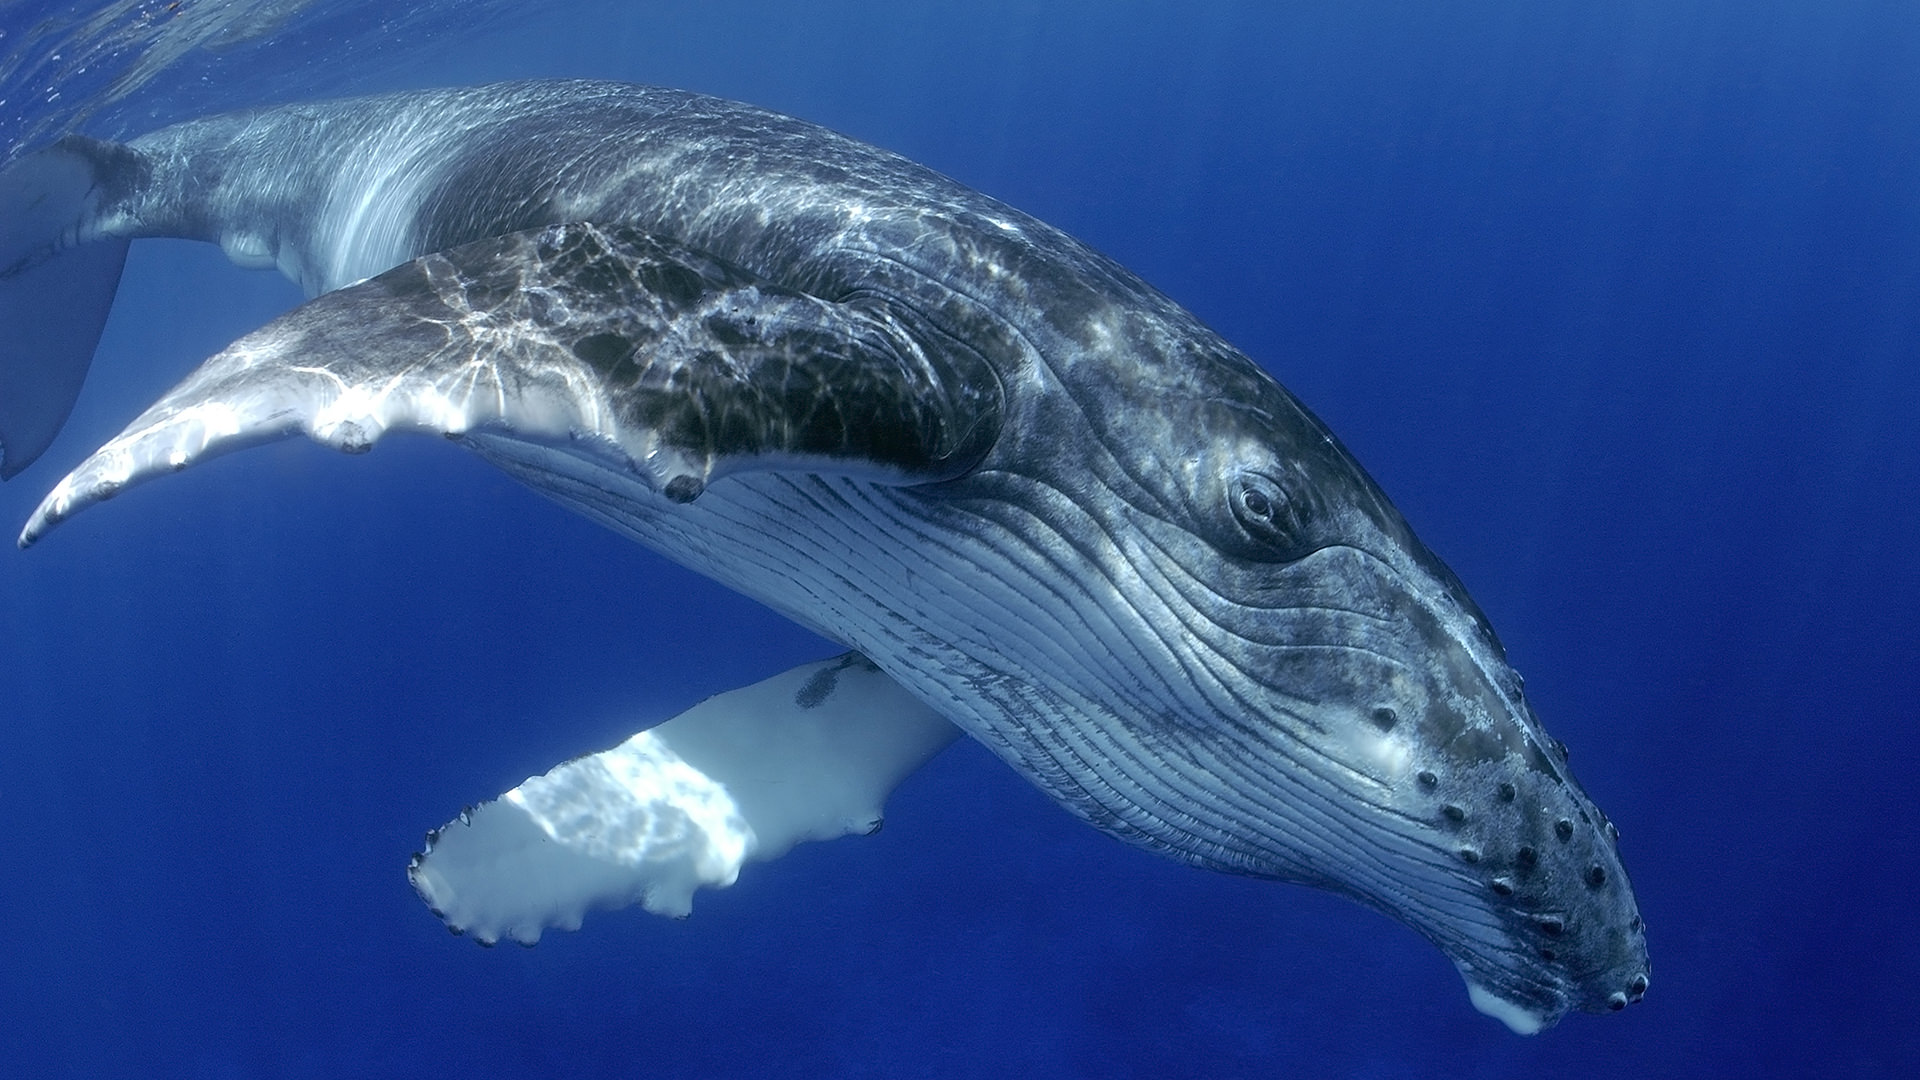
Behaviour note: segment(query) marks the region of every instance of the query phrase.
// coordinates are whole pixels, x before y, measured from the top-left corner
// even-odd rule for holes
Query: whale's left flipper
[[[427,848],[410,863],[409,875],[422,898],[453,929],[489,944],[505,938],[532,945],[547,927],[577,928],[585,911],[639,904],[658,914],[685,916],[696,888],[732,885],[743,862],[775,859],[800,841],[870,833],[879,828],[883,803],[896,785],[956,738],[959,730],[906,692],[859,654],[849,652],[713,698],[607,751],[572,760],[474,809],[428,836]]]
[[[998,435],[1001,403],[998,379],[969,348],[907,324],[907,316],[859,299],[840,302],[781,287],[695,249],[630,228],[577,223],[502,236],[416,259],[365,282],[323,295],[244,338],[209,360],[55,487],[19,538],[24,547],[66,517],[127,487],[219,453],[300,433],[345,452],[365,451],[389,429],[471,437],[497,458],[509,444],[533,448],[535,459],[579,458],[628,476],[671,502],[688,503],[725,473],[761,469],[853,474],[883,482],[918,483],[959,477],[982,458]]]

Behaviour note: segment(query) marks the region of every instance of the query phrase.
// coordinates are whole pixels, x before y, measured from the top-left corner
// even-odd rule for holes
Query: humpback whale
[[[357,454],[393,431],[438,433],[560,502],[783,613],[852,651],[720,697],[614,748],[564,764],[435,831],[410,868],[415,887],[449,926],[489,942],[578,925],[584,910],[630,903],[684,915],[695,887],[730,884],[743,862],[874,826],[890,789],[960,733],[976,739],[1068,811],[1112,836],[1194,866],[1334,890],[1412,926],[1457,965],[1475,1006],[1521,1032],[1640,1000],[1649,982],[1644,928],[1611,823],[1575,780],[1483,614],[1328,428],[1255,363],[1143,280],[1060,231],[901,157],[778,113],[690,93],[607,83],[523,82],[260,109],[187,122],[120,144],[69,136],[0,173],[0,310],[11,332],[61,295],[60,326],[0,356],[0,473],[16,475],[48,446],[78,391],[128,240],[162,235],[213,241],[241,265],[279,268],[313,298],[211,358],[53,488],[20,535],[23,548],[87,505],[219,453],[296,434]]]

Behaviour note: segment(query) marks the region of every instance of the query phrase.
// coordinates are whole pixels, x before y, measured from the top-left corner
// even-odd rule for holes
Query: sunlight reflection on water
[[[373,53],[397,53],[471,34],[516,9],[508,0],[442,0],[400,5],[374,0],[120,0],[104,4],[51,4],[22,0],[0,0],[0,164],[65,132],[86,126],[108,135],[129,135],[201,111],[202,99],[215,92],[230,99],[236,87],[272,79],[318,91],[339,80],[329,60],[351,54],[363,62]],[[260,62],[253,54],[271,52],[277,62]],[[300,68],[299,79],[285,79],[286,71]]]

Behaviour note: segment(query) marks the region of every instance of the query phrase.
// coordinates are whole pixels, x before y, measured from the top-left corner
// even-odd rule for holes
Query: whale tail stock
[[[142,187],[150,171],[144,156],[126,145],[71,135],[0,170],[0,479],[10,479],[45,452],[71,412],[110,311],[127,252],[128,238],[102,232],[101,220]]]

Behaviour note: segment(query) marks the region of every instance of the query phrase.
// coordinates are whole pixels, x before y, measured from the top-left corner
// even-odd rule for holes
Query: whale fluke
[[[586,911],[640,904],[657,915],[686,916],[696,888],[731,886],[744,862],[772,860],[799,843],[877,831],[885,799],[902,780],[958,737],[959,730],[913,697],[856,652],[796,668],[751,686],[715,696],[607,751],[574,759],[466,812],[433,833],[409,865],[409,877],[423,900],[453,929],[488,945],[503,939],[533,945],[547,928],[577,929]]]
[[[116,235],[91,244],[99,218],[139,186],[146,169],[144,158],[128,147],[72,135],[13,164],[0,173],[0,325],[6,332],[0,351],[0,479],[11,479],[44,453],[66,421],[77,398],[111,308],[128,249],[128,239]]]
[[[829,301],[770,284],[733,265],[642,231],[577,223],[512,234],[413,260],[366,282],[322,295],[216,354],[58,484],[26,524],[19,541],[24,548],[69,516],[130,486],[214,455],[300,433],[347,453],[365,452],[390,429],[503,439],[558,449],[632,475],[673,502],[691,502],[715,477],[747,468],[790,468],[911,484],[963,474],[992,444],[998,421],[997,385],[923,340],[885,310]]]

